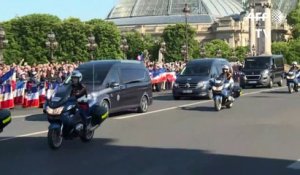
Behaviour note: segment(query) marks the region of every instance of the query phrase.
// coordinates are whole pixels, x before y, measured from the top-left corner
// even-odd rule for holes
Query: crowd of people
[[[0,65],[0,77],[13,68],[15,68],[17,81],[19,80],[23,80],[39,82],[44,82],[44,81],[60,83],[64,81],[71,73],[75,69],[79,66],[80,62],[72,63],[66,63],[62,62],[62,63],[35,64],[31,66],[25,63],[25,64],[20,63],[19,65],[15,64],[9,65],[4,64]],[[145,61],[144,63],[146,67],[149,71],[152,78],[157,76],[160,74],[167,72],[175,72],[175,75],[177,75],[183,70],[187,63],[183,61],[167,62],[161,62]],[[153,83],[153,90],[156,91],[167,90],[171,90],[174,82],[167,80],[161,83]],[[233,64],[239,66],[233,66],[234,72],[238,72],[238,70],[242,63],[235,63]]]
[[[77,68],[80,63],[56,63],[50,64],[52,63],[42,64],[35,64],[31,66],[25,63],[24,65],[19,64],[19,65],[14,64],[10,65],[6,65],[2,64],[0,67],[0,77],[1,77],[6,73],[13,68],[15,69],[16,73],[16,77],[17,81],[20,80],[28,80],[33,79],[40,82],[46,81],[53,82],[61,83],[62,82],[70,75],[73,70]]]

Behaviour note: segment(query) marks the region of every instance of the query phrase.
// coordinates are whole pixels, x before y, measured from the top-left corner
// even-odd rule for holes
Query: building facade
[[[188,23],[197,31],[197,40],[200,42],[206,42],[215,39],[221,39],[227,42],[231,47],[244,46],[250,46],[250,24],[248,16],[249,5],[251,0],[168,0],[121,0],[112,10],[106,19],[115,23],[120,29],[123,32],[137,31],[143,34],[149,34],[155,37],[161,36],[165,28],[169,25],[185,22],[185,17],[182,11],[186,2],[190,8],[190,12],[187,18]],[[282,41],[289,40],[291,36],[291,27],[287,25],[286,18],[287,14],[291,11],[297,2],[297,0],[289,0],[288,4],[285,0],[272,0],[272,41]],[[255,3],[259,3],[264,0],[255,0]]]

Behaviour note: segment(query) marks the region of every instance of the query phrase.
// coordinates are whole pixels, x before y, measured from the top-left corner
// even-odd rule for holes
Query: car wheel
[[[148,111],[149,104],[148,99],[146,95],[143,95],[140,101],[140,104],[138,108],[138,112],[140,113],[144,113]]]
[[[268,88],[273,88],[273,78],[272,80],[271,78],[269,83]]]
[[[99,105],[102,106],[105,108],[106,108],[106,109],[108,112],[109,114],[110,105],[108,101],[107,100],[103,100],[101,104]]]
[[[278,86],[282,87],[283,85],[283,80],[282,77],[279,83],[278,81]]]

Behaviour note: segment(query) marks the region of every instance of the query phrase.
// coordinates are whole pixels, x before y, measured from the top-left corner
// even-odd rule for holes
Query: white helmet
[[[291,65],[297,65],[297,62],[295,61],[291,63],[293,64]]]
[[[229,66],[228,65],[224,65],[222,68],[222,70],[226,69],[224,70],[229,70]]]

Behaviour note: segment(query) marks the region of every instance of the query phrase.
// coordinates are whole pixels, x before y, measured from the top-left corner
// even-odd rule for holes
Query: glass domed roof
[[[214,17],[219,17],[228,16],[234,14],[239,14],[243,9],[242,4],[235,0],[120,0],[118,4],[116,5],[108,16],[108,19],[121,18],[135,17],[150,16],[160,16],[179,15],[183,15],[182,11],[186,2],[191,10],[191,15],[202,15],[200,14],[210,15]]]

